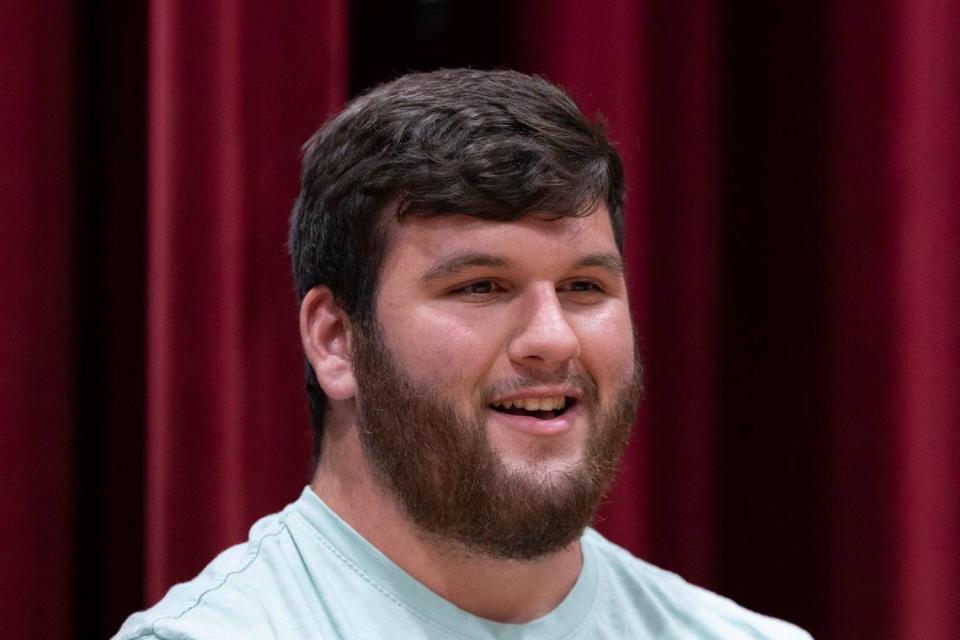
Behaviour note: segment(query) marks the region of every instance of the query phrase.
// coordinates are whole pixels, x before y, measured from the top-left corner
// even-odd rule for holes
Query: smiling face
[[[382,269],[376,305],[377,328],[356,333],[354,366],[358,387],[358,420],[364,449],[414,520],[426,531],[494,556],[526,558],[557,550],[580,536],[612,478],[635,411],[639,378],[622,263],[604,207],[580,218],[525,217],[511,222],[488,221],[466,216],[409,217],[395,226]]]

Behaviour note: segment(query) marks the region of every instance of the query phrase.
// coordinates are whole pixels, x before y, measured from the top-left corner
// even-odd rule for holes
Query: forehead
[[[467,252],[475,252],[504,257],[508,263],[530,265],[562,264],[567,261],[575,262],[585,255],[599,253],[619,254],[613,234],[610,218],[605,206],[600,205],[587,215],[576,217],[558,217],[547,214],[532,214],[508,221],[493,221],[466,215],[410,216],[395,224],[389,234],[388,245],[383,264],[384,276],[399,268],[429,268],[429,264],[450,255]]]

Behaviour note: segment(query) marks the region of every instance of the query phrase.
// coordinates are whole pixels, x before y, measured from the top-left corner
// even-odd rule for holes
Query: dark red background
[[[0,461],[6,484],[0,500],[5,551],[0,562],[0,636],[42,638],[109,636],[126,616],[199,570],[219,549],[241,540],[252,521],[292,500],[308,478],[309,442],[293,293],[284,246],[287,215],[297,192],[298,146],[352,93],[412,68],[506,66],[543,74],[571,90],[588,113],[603,113],[629,170],[628,257],[633,301],[647,364],[647,394],[620,482],[602,512],[599,528],[640,555],[759,610],[798,622],[820,638],[948,639],[960,625],[960,500],[960,106],[960,5],[946,0],[755,3],[731,0],[660,0],[488,2],[347,0],[274,3],[240,0],[42,1],[5,4],[0,22]]]

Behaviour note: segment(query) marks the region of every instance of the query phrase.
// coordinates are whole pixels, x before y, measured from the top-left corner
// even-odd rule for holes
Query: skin
[[[510,471],[548,484],[582,461],[586,439],[594,426],[587,413],[575,407],[556,420],[542,421],[495,412],[489,402],[518,397],[576,396],[581,390],[568,382],[572,373],[593,380],[602,406],[608,406],[634,371],[633,335],[623,269],[606,210],[602,205],[585,217],[553,219],[534,215],[510,222],[490,222],[466,216],[410,217],[394,227],[382,270],[376,308],[386,347],[411,378],[433,385],[455,400],[464,416],[485,411],[488,441]],[[381,484],[360,447],[356,423],[357,388],[351,363],[352,327],[325,286],[309,291],[301,306],[300,324],[305,353],[330,401],[321,456],[311,486],[336,513],[399,566],[435,592],[470,613],[501,622],[524,623],[550,612],[574,586],[582,561],[579,543],[530,561],[500,560],[456,551],[414,528],[389,489]],[[519,380],[528,381],[521,391],[510,387]]]

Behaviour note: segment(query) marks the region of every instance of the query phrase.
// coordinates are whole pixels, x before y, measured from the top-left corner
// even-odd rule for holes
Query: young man
[[[253,526],[249,542],[225,551],[195,580],[173,588],[159,604],[128,619],[119,638],[808,638],[797,627],[750,612],[633,557],[587,527],[617,467],[637,404],[641,378],[623,273],[623,181],[620,160],[600,128],[586,120],[566,94],[544,80],[506,71],[451,70],[407,75],[354,100],[311,139],[305,149],[301,194],[293,213],[290,238],[315,439],[316,472],[298,501]]]

